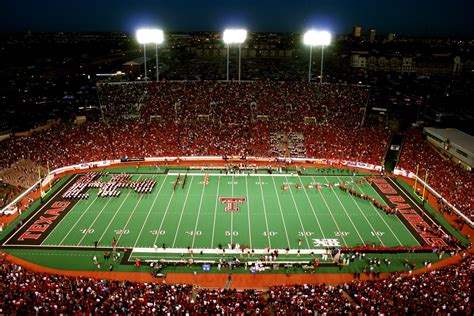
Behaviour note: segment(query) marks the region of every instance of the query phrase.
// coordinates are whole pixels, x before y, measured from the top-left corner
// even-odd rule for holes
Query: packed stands
[[[302,133],[308,156],[330,158],[365,158],[369,161],[380,161],[388,140],[388,133],[381,133],[382,142],[374,146],[377,150],[368,151],[365,141],[373,131],[358,127],[363,117],[360,108],[364,106],[368,91],[366,87],[334,84],[317,85],[300,82],[276,82],[268,81],[235,83],[202,81],[198,82],[173,82],[100,85],[99,92],[106,122],[88,122],[82,125],[60,125],[45,131],[34,133],[27,137],[10,139],[0,143],[1,149],[8,154],[1,157],[0,166],[4,168],[21,159],[30,159],[44,165],[48,160],[53,168],[74,163],[124,157],[143,157],[169,155],[243,155],[270,156],[270,133],[276,131],[290,134]],[[316,125],[305,125],[303,119],[308,116],[315,117]],[[315,149],[311,147],[316,136],[320,145]],[[296,152],[305,152],[302,148]],[[321,135],[323,130],[328,135]],[[266,117],[264,121],[257,118]]]
[[[444,157],[427,143],[421,129],[412,129],[407,132],[406,140],[401,155],[399,165],[406,170],[415,171],[418,164],[419,166],[419,174],[422,178],[428,170],[428,183],[450,203],[460,210],[473,221],[474,219],[474,195],[471,193],[474,186],[474,174],[466,171],[452,162],[448,159]]]
[[[347,160],[376,164],[380,164],[384,157],[390,137],[390,130],[376,126],[360,126],[368,94],[368,87],[340,84],[316,84],[304,82],[287,82],[265,81],[241,82],[192,81],[170,82],[160,82],[113,84],[99,85],[98,90],[105,121],[90,122],[80,125],[64,124],[20,138],[16,137],[0,142],[0,150],[5,154],[0,157],[0,168],[5,168],[22,159],[29,159],[44,166],[49,162],[51,169],[70,164],[128,157],[186,156],[218,155],[266,157],[280,155]],[[465,197],[474,182],[473,177],[442,158],[426,144],[420,131],[410,130],[401,157],[400,166],[413,171],[417,163],[421,164],[420,175],[428,168],[432,170],[429,183],[458,208],[473,217],[474,196]],[[283,137],[270,137],[277,134]]]
[[[473,310],[471,297],[474,262],[470,257],[461,263],[419,275],[394,275],[386,279],[367,281],[355,281],[338,286],[316,285],[276,286],[266,291],[248,290],[241,291],[221,289],[209,289],[195,288],[190,285],[169,285],[165,283],[139,283],[127,281],[112,281],[79,277],[70,277],[25,271],[21,266],[5,261],[0,265],[0,313],[5,314],[98,314],[102,313],[127,314],[145,313],[168,314],[236,314],[240,313],[269,315],[326,313],[331,314],[357,313],[370,315],[389,314],[441,314],[472,315]]]

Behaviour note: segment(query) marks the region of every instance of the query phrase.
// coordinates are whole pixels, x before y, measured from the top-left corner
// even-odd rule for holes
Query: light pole
[[[323,56],[324,46],[330,44],[331,39],[331,35],[328,31],[324,31],[308,30],[304,35],[303,40],[305,44],[310,46],[309,69],[308,78],[308,82],[311,82],[311,73],[312,51],[312,47],[321,45],[321,65],[320,82],[323,83]]]
[[[164,39],[164,35],[162,29],[139,29],[136,33],[137,40],[139,43],[144,45],[144,66],[145,74],[144,79],[147,80],[146,56],[146,44],[151,43],[156,43],[156,80],[159,81],[159,75],[158,52],[158,45],[162,43]]]
[[[247,31],[243,29],[226,29],[223,34],[223,40],[226,45],[227,43],[227,81],[229,81],[229,62],[230,44],[238,44],[239,46],[239,50],[238,73],[238,80],[240,83],[241,77],[241,45],[245,40],[247,36]]]

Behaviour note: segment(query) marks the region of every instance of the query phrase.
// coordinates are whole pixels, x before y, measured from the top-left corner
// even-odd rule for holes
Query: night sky
[[[19,31],[119,31],[131,32],[141,26],[158,26],[167,31],[219,31],[229,26],[237,26],[246,27],[249,31],[302,32],[309,28],[325,28],[335,33],[350,33],[354,24],[360,24],[364,32],[370,28],[375,28],[378,34],[392,32],[400,34],[423,36],[474,36],[474,0],[402,0],[396,1],[374,0],[291,0],[197,0],[193,1],[173,0],[65,0],[61,1],[45,0],[9,0],[3,2],[0,12],[0,27],[2,32]]]

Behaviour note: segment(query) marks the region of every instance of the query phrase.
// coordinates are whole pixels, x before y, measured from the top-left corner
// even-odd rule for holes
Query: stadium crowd
[[[419,167],[419,173],[420,177],[424,177],[426,171],[428,171],[428,183],[450,203],[460,210],[473,221],[474,219],[474,194],[471,193],[474,186],[474,174],[467,172],[439,153],[426,142],[425,138],[420,129],[412,129],[407,132],[405,144],[402,151],[399,165],[403,168],[415,172],[417,164]]]
[[[121,314],[152,313],[159,314],[240,314],[244,313],[270,315],[298,314],[302,315],[320,313],[336,314],[357,313],[370,315],[389,314],[439,314],[472,315],[473,309],[471,297],[474,262],[470,257],[459,264],[417,275],[396,274],[386,279],[367,281],[354,281],[339,286],[316,285],[275,286],[266,291],[248,290],[241,291],[221,289],[209,289],[195,288],[190,285],[169,285],[165,283],[139,283],[127,281],[112,281],[79,277],[70,277],[25,271],[21,266],[5,261],[0,265],[0,313],[5,314]]]
[[[346,160],[377,164],[382,163],[390,137],[390,131],[382,127],[360,125],[368,95],[368,87],[340,84],[312,84],[304,82],[255,81],[238,83],[232,82],[200,81],[168,82],[159,82],[116,84],[103,84],[97,87],[105,121],[90,122],[80,125],[60,124],[48,130],[34,133],[27,137],[13,138],[0,142],[0,150],[4,153],[0,158],[0,169],[6,168],[23,159],[28,159],[44,166],[49,162],[52,169],[66,165],[127,157],[184,156],[216,155],[269,157],[273,154],[270,134],[274,132],[301,133],[307,157]],[[428,182],[452,203],[466,214],[473,218],[474,195],[466,196],[474,182],[474,176],[465,172],[440,156],[426,144],[418,130],[409,130],[399,164],[407,170],[414,170],[417,163],[421,164],[420,175],[428,168],[432,171]]]
[[[198,82],[174,82],[127,84],[122,85],[112,84],[101,85],[98,90],[106,122],[88,122],[79,126],[63,124],[46,131],[34,133],[27,137],[10,139],[0,143],[1,150],[7,154],[0,157],[0,168],[4,168],[21,159],[28,159],[45,165],[48,160],[53,168],[70,164],[115,158],[130,157],[205,155],[227,155],[270,156],[270,131],[299,132],[304,133],[308,156],[320,158],[363,159],[367,162],[379,162],[382,158],[388,139],[388,131],[379,132],[382,142],[372,142],[374,129],[358,127],[363,117],[360,109],[366,102],[368,91],[366,87],[334,84],[317,85],[300,82],[274,82],[270,81],[235,83],[202,81]],[[313,124],[304,125],[305,116],[314,118]]]

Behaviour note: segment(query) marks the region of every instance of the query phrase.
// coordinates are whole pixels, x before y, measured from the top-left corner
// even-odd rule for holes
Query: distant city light
[[[224,43],[229,44],[239,44],[243,43],[246,39],[247,35],[247,30],[243,29],[226,29],[223,34],[223,39]]]
[[[164,40],[164,35],[162,30],[160,29],[138,29],[136,33],[137,41],[141,44],[146,44],[150,43],[161,44]]]

